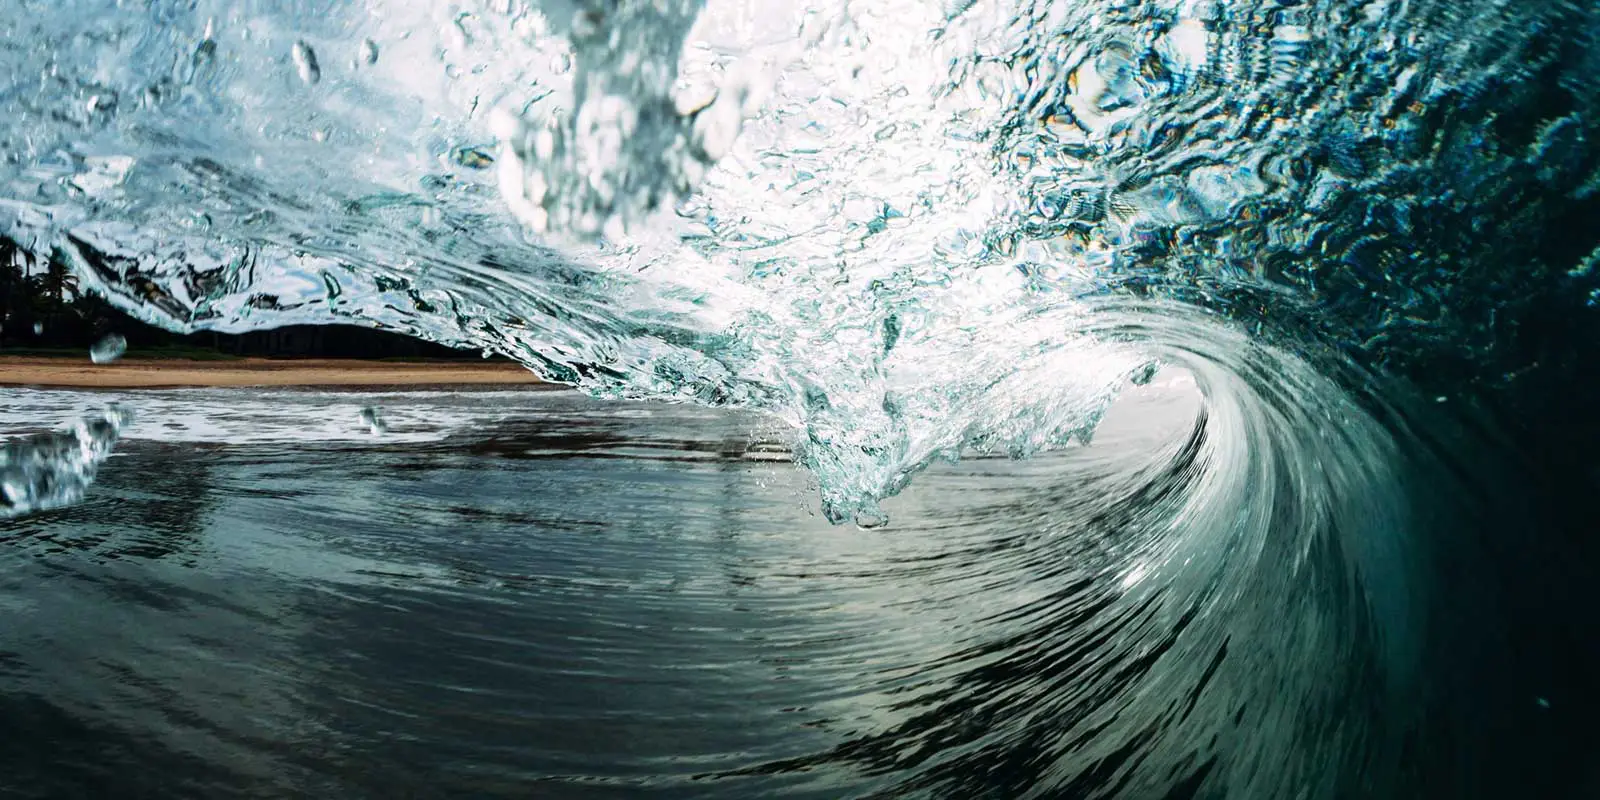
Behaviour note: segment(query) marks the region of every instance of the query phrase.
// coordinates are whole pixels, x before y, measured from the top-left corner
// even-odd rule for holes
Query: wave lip
[[[1515,360],[1494,332],[1533,296],[1580,291],[1600,277],[1573,242],[1536,269],[1569,285],[1548,290],[1506,285],[1494,251],[1468,251],[1459,230],[1493,230],[1538,242],[1568,214],[1539,221],[1496,211],[1544,194],[1594,198],[1591,115],[1530,113],[1530,92],[1502,92],[1558,22],[1578,31],[1582,9],[1504,10],[1497,1],[1390,3],[1167,2],[783,3],[725,0],[624,3],[266,0],[260,4],[76,1],[0,9],[22,46],[0,52],[0,231],[37,259],[63,259],[87,288],[146,321],[185,332],[342,321],[510,355],[545,377],[601,396],[759,408],[792,424],[797,450],[816,470],[831,517],[878,523],[878,505],[927,462],[1071,406],[1060,428],[1086,437],[1112,389],[1140,369],[1141,353],[1115,351],[1079,334],[1096,324],[1084,298],[1160,296],[1213,310],[1266,337],[1348,347],[1369,363],[1424,364],[1441,352],[1475,367]],[[1024,410],[1011,400],[1022,388],[1063,385],[1028,372],[1044,356],[1074,387]],[[1505,97],[1517,115],[1482,106]]]

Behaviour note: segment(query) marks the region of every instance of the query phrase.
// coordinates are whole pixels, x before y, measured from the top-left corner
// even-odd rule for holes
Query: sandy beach
[[[0,386],[22,386],[48,388],[103,388],[107,389],[274,386],[381,386],[538,384],[538,377],[519,365],[501,362],[402,362],[318,359],[246,359],[210,361],[129,358],[102,365],[62,358],[0,356]]]

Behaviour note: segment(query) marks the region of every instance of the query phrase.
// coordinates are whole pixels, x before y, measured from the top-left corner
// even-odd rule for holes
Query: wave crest
[[[1433,383],[1516,374],[1542,344],[1501,335],[1501,320],[1557,293],[1569,307],[1599,278],[1586,266],[1600,245],[1539,236],[1597,201],[1592,100],[1554,58],[1534,58],[1553,25],[1592,30],[1593,14],[1563,3],[1530,9],[1499,3],[1259,2],[858,4],[473,2],[427,9],[408,2],[277,0],[243,10],[225,2],[76,2],[11,9],[21,47],[0,55],[8,85],[0,230],[37,256],[67,259],[87,286],[143,319],[169,328],[235,330],[295,323],[353,322],[508,354],[548,377],[600,395],[760,407],[792,423],[833,517],[878,521],[877,503],[928,461],[973,446],[1028,452],[1086,436],[1118,386],[1147,368],[1151,354],[1098,334],[1097,297],[1149,297],[1207,308],[1292,351],[1339,347],[1363,362],[1425,372]],[[1547,243],[1542,259],[1510,282],[1455,231],[1495,230]],[[1572,199],[1571,213],[1513,201],[1535,190]],[[1544,90],[1532,90],[1527,63],[1550,72]]]

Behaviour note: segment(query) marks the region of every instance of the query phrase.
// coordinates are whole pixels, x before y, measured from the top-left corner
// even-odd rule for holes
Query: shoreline
[[[164,389],[249,387],[390,386],[489,386],[546,385],[536,375],[516,363],[428,362],[400,362],[336,359],[282,359],[248,358],[213,361],[170,359],[127,358],[106,364],[95,364],[85,359],[0,355],[0,387],[51,389]]]

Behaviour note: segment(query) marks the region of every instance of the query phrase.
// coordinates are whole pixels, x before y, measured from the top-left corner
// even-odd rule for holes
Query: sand
[[[326,359],[249,359],[206,361],[129,358],[98,366],[87,359],[0,356],[0,386],[23,386],[47,388],[98,388],[107,389],[274,386],[382,386],[538,384],[538,378],[520,365],[501,362],[394,362]]]

